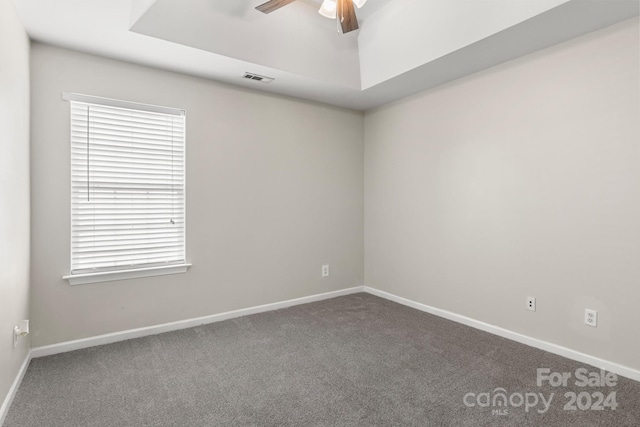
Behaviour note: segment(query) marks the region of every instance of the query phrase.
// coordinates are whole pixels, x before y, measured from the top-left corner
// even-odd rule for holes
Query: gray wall
[[[365,284],[410,299],[635,368],[640,370],[640,341],[638,337],[640,289],[640,185],[639,32],[636,18],[367,113],[365,119]],[[599,324],[596,329],[583,324],[584,308],[599,310]],[[538,311],[525,310],[525,296],[537,297]]]
[[[32,318],[33,346],[39,346],[113,332],[191,318],[352,287],[363,283],[363,113],[245,90],[202,79],[124,63],[36,43],[32,45],[32,192],[33,208],[32,231]],[[71,287],[62,277],[69,271],[69,105],[61,99],[62,92],[73,92],[187,109],[187,258],[194,266],[185,274]],[[331,277],[321,278],[321,264],[331,264]]]
[[[0,0],[0,268],[0,406],[4,400],[8,391],[26,357],[29,346],[29,338],[22,338],[16,348],[13,347],[13,328],[20,320],[28,318],[30,220],[29,181],[29,40],[18,18],[13,5],[9,0]]]

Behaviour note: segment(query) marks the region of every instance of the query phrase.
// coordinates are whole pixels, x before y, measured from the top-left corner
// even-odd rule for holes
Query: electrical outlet
[[[321,271],[322,278],[323,277],[328,277],[329,275],[329,265],[323,265]]]
[[[585,309],[585,317],[584,322],[585,324],[593,327],[597,327],[597,310]]]
[[[531,311],[536,311],[536,298],[534,297],[527,297],[526,304],[527,309]]]
[[[29,333],[29,320],[22,320],[18,325],[14,327],[14,333],[13,342],[15,348],[17,346],[18,338],[27,336]]]

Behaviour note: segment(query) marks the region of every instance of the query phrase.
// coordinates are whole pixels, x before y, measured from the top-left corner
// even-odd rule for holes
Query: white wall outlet
[[[536,298],[534,297],[527,297],[526,302],[526,306],[528,310],[532,311],[536,311]]]
[[[14,327],[14,340],[13,342],[15,348],[19,337],[24,337],[28,335],[29,333],[29,320],[22,320],[18,325]]]
[[[328,277],[329,275],[329,265],[323,265],[321,271],[322,278],[323,277]]]
[[[584,322],[585,324],[593,327],[597,327],[597,310],[585,309],[585,317]]]

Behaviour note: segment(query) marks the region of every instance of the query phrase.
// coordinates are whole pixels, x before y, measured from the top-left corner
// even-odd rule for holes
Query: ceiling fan
[[[331,19],[336,19],[343,34],[359,29],[359,27],[355,11],[354,5],[360,8],[365,4],[367,0],[324,0],[319,10],[321,15]],[[270,13],[278,9],[291,3],[296,0],[271,0],[254,8],[266,14]]]

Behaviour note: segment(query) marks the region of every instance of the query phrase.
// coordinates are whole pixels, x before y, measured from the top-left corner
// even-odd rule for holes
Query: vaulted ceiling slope
[[[638,15],[640,8],[637,0],[371,0],[357,13],[361,29],[345,35],[337,35],[335,22],[322,17],[316,12],[322,0],[299,0],[268,15],[254,9],[263,0],[90,0],[13,0],[27,31],[34,40],[113,58],[208,78],[240,86],[362,110],[370,109]],[[267,84],[242,77],[246,71],[275,78],[273,82]]]

